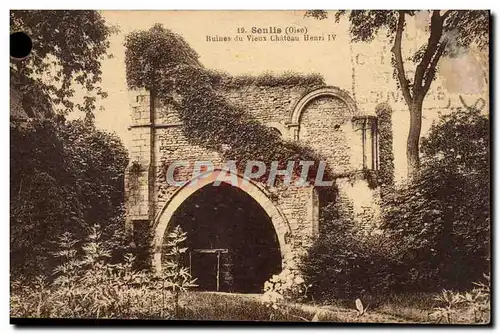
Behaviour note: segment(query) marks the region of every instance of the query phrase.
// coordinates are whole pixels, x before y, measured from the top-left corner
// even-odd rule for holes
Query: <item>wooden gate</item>
[[[219,291],[221,282],[221,254],[227,254],[229,249],[194,249],[189,252],[189,266],[190,274],[193,275],[193,262],[195,261],[194,256],[198,258],[195,260],[201,260],[200,264],[196,265],[197,269],[202,269],[210,271],[206,275],[197,277],[194,278],[198,278],[198,284],[206,284],[205,288],[210,288],[212,285],[210,281],[210,272],[214,272],[215,286],[215,291]],[[200,277],[202,277],[202,281],[200,283]]]

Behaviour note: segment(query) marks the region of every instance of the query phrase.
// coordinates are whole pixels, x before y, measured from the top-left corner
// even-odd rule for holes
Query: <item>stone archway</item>
[[[313,100],[319,97],[326,96],[331,96],[339,99],[345,103],[348,109],[352,116],[355,116],[359,114],[355,101],[350,97],[348,93],[338,88],[334,87],[324,87],[312,91],[307,94],[300,99],[295,106],[292,112],[290,122],[291,125],[295,125],[300,123],[300,119],[303,111],[307,104]]]
[[[187,199],[201,189],[215,182],[220,174],[229,175],[231,172],[224,170],[215,170],[207,172],[196,177],[191,180],[174,193],[161,211],[156,220],[154,237],[152,242],[152,246],[154,251],[153,262],[153,266],[157,271],[161,270],[162,264],[162,245],[164,236],[175,213]],[[285,268],[285,264],[291,260],[292,256],[292,251],[291,246],[287,241],[287,237],[291,232],[290,226],[284,216],[271,200],[264,190],[252,181],[245,178],[238,174],[230,174],[236,177],[239,190],[243,191],[260,205],[270,219],[276,233],[281,254],[282,268]]]

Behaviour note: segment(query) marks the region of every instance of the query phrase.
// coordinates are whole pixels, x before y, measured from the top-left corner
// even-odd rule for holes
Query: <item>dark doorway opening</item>
[[[249,293],[257,293],[262,292],[264,282],[273,275],[281,272],[281,255],[277,236],[270,218],[262,207],[253,198],[243,191],[226,183],[222,183],[219,187],[210,184],[200,189],[184,201],[174,214],[169,225],[171,229],[178,225],[187,233],[185,265],[190,268],[192,276],[197,279],[198,289],[208,291],[219,291]]]

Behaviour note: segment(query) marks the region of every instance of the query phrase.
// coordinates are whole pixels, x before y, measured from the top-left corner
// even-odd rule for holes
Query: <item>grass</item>
[[[180,304],[180,312],[176,318],[183,320],[234,321],[252,321],[305,322],[315,320],[320,322],[351,323],[432,323],[429,314],[437,304],[432,293],[420,293],[387,295],[376,298],[372,296],[361,296],[360,298],[367,311],[360,316],[356,309],[354,300],[339,299],[332,303],[319,305],[314,303],[288,303],[275,309],[264,304],[259,294],[237,294],[210,292],[198,292],[190,291],[181,295]],[[146,295],[138,291],[136,303],[130,306],[126,302],[123,306],[131,309],[123,309],[117,313],[104,313],[95,317],[100,318],[121,318],[125,313],[127,318],[154,319],[166,319],[171,318],[160,314],[167,315],[172,312],[171,308],[163,309],[158,300],[148,302]],[[54,314],[47,312],[37,315],[36,303],[25,303],[25,313],[14,312],[10,316],[59,317],[79,317],[79,311],[75,309],[76,314],[66,312]],[[465,313],[466,309],[457,309],[452,323],[472,323],[473,315]],[[53,309],[57,299],[45,300],[44,306],[48,310]],[[137,305],[140,301],[145,305]]]
[[[436,301],[433,300],[434,294],[430,293],[405,293],[401,294],[390,294],[379,296],[359,296],[365,307],[368,307],[368,314],[375,312],[376,313],[382,316],[394,317],[399,319],[403,319],[407,322],[411,322],[424,323],[429,322],[429,313],[436,305]],[[329,309],[355,309],[355,304],[354,300],[339,299],[326,305]]]
[[[296,307],[286,307],[285,309],[275,310],[267,306],[260,301],[258,295],[247,295],[201,292],[189,292],[183,296],[181,301],[183,308],[181,318],[185,320],[205,320],[246,321],[250,320],[255,321],[304,321],[300,318],[311,319],[315,315],[308,312],[304,311]]]
[[[427,293],[413,293],[411,294],[388,295],[378,306],[376,310],[381,313],[391,315],[397,315],[410,321],[421,322],[429,322],[429,313],[437,304],[433,298],[435,294]]]
[[[422,324],[435,323],[429,316],[434,307],[438,306],[438,302],[434,300],[435,294],[427,293],[388,294],[376,297],[372,296],[364,296],[360,298],[367,311],[361,316],[356,309],[354,300],[337,300],[333,303],[319,305],[312,303],[301,304],[295,303],[289,303],[275,310],[265,305],[260,299],[260,295],[251,295],[205,292],[189,292],[183,296],[182,304],[184,305],[181,318],[187,320],[236,321],[270,321],[295,322],[310,321],[314,318],[320,322],[351,323],[417,323]],[[458,309],[452,323],[471,323],[471,314],[464,314],[465,310]]]
[[[317,313],[317,320],[321,322],[338,322],[342,323],[346,322],[391,323],[415,322],[408,319],[400,317],[396,314],[385,313],[371,310],[360,317],[354,307],[327,305],[329,306],[321,306],[309,304],[288,304],[275,310],[262,303],[259,295],[248,295],[202,292],[189,292],[183,296],[182,302],[183,308],[181,318],[185,320],[239,321],[271,321],[294,322],[311,321]],[[413,319],[418,322],[418,319]]]
[[[328,304],[302,303],[288,303],[275,309],[266,305],[258,294],[238,294],[191,291],[181,294],[179,314],[174,316],[172,303],[162,304],[161,295],[156,291],[130,289],[112,298],[118,298],[106,307],[100,307],[101,312],[94,312],[92,307],[100,306],[104,300],[83,298],[81,294],[73,294],[70,299],[61,298],[65,294],[58,290],[52,291],[35,287],[32,293],[23,293],[19,292],[11,294],[11,317],[32,317],[95,318],[179,319],[184,320],[227,321],[252,321],[303,322],[315,320],[321,322],[349,323],[434,323],[429,315],[439,303],[434,298],[435,294],[423,293],[374,296],[359,296],[366,310],[361,316],[357,311],[354,300],[338,299]],[[461,307],[454,310],[451,323],[488,323],[488,320],[479,321],[475,320],[475,314],[471,314],[469,309]],[[67,304],[61,309],[60,303]]]

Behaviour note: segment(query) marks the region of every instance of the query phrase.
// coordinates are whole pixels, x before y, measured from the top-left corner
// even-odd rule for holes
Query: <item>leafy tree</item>
[[[119,233],[123,224],[119,219],[122,213],[124,185],[123,176],[128,160],[126,150],[117,137],[95,128],[92,123],[79,120],[70,122],[48,120],[32,121],[30,128],[11,126],[11,266],[13,274],[33,275],[39,272],[46,272],[55,265],[50,262],[50,251],[56,236],[68,231],[79,237],[93,224],[99,224],[108,240]]]
[[[107,50],[109,46],[108,37],[117,30],[106,25],[105,21],[97,11],[87,10],[11,10],[10,15],[10,32],[23,31],[29,35],[33,43],[33,49],[29,57],[20,61],[11,59],[10,68],[11,83],[22,95],[24,108],[28,114],[33,117],[36,112],[52,113],[53,108],[65,114],[75,109],[84,111],[90,118],[95,107],[96,96],[106,97],[106,93],[100,88],[101,76],[101,60],[108,56]],[[76,104],[73,100],[75,89],[75,84],[94,96],[85,96],[83,101]],[[32,110],[36,107],[37,111]]]
[[[392,62],[399,86],[402,92],[410,114],[410,125],[407,143],[407,150],[408,172],[410,176],[418,169],[420,164],[419,153],[423,102],[435,77],[439,61],[444,56],[455,56],[457,51],[475,44],[480,48],[488,47],[489,37],[489,11],[451,10],[446,11],[434,10],[430,13],[429,32],[428,40],[406,63],[402,53],[402,40],[407,18],[415,16],[420,11],[406,10],[353,10],[348,13],[348,18],[350,22],[350,32],[354,42],[369,42],[385,30],[392,45]],[[306,12],[306,16],[311,16],[323,20],[328,15],[326,11],[318,10]],[[411,65],[416,65],[414,77],[410,79],[406,68]],[[346,15],[348,11],[338,11],[335,15],[336,22],[340,21],[341,16]]]
[[[10,12],[10,31],[25,31],[33,40],[33,50],[28,58],[21,60],[10,60],[11,93],[15,92],[16,104],[30,117],[28,121],[11,118],[11,183],[11,268],[14,275],[26,274],[31,276],[41,272],[45,273],[54,267],[48,252],[53,248],[54,237],[67,231],[81,237],[90,224],[99,223],[108,237],[115,234],[118,227],[123,195],[123,171],[127,163],[127,153],[118,138],[95,128],[92,122],[96,96],[107,96],[100,86],[101,78],[101,60],[108,56],[109,36],[116,30],[108,26],[97,11],[70,11],[16,10]],[[84,111],[87,117],[85,122],[81,121],[65,122],[66,113],[76,109]],[[81,103],[75,104],[74,99],[75,88],[79,86],[88,94]]]
[[[479,109],[472,107],[465,109],[460,108],[456,112],[442,116],[439,122],[432,125],[427,137],[422,139],[422,150],[424,157],[425,165],[433,165],[437,164],[450,166],[456,171],[465,176],[476,178],[483,186],[485,181],[489,182],[490,149],[489,145],[490,135],[490,122],[489,118],[482,114]]]
[[[308,282],[313,285],[309,291],[316,300],[344,297],[358,298],[364,294],[375,295],[386,292],[435,291],[442,289],[470,289],[472,282],[481,280],[483,273],[488,273],[490,264],[490,218],[489,122],[488,118],[474,108],[468,108],[443,116],[432,126],[428,136],[422,140],[423,159],[421,168],[407,185],[388,192],[385,197],[383,235],[364,237],[350,218],[331,205],[322,208],[320,224],[324,229],[301,263]]]
[[[489,120],[476,109],[471,108],[467,110],[460,109],[454,113],[444,116],[432,126],[428,137],[423,139],[422,147],[423,155],[421,170],[408,185],[394,194],[384,209],[384,216],[386,227],[398,242],[398,247],[403,255],[408,274],[406,284],[435,289],[441,284],[443,288],[467,288],[470,282],[481,278],[483,273],[489,272],[490,252],[490,217],[489,196],[490,190],[489,151]]]
[[[422,144],[423,160],[425,168],[430,173],[444,169],[451,175],[450,180],[457,179],[456,183],[449,188],[444,190],[448,192],[448,214],[453,218],[449,225],[450,238],[455,244],[449,245],[456,262],[466,267],[462,273],[471,271],[471,275],[475,275],[489,271],[490,247],[490,146],[490,120],[476,108],[460,109],[456,112],[449,115],[442,116],[439,122],[433,125],[427,138],[423,138]],[[457,268],[449,268],[450,271]]]

